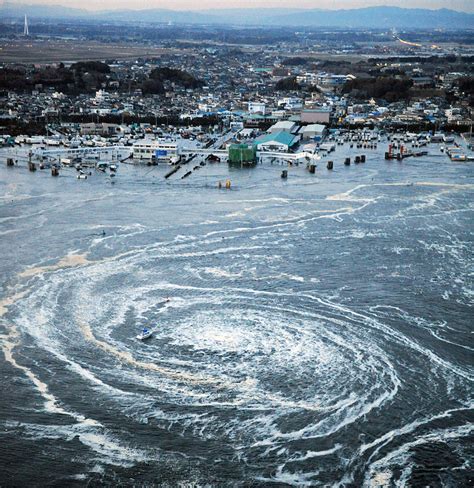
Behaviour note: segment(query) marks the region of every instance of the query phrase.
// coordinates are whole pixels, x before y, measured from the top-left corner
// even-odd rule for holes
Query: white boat
[[[144,328],[141,333],[136,336],[137,339],[139,340],[143,340],[147,339],[151,337],[153,333],[152,331],[145,328]]]

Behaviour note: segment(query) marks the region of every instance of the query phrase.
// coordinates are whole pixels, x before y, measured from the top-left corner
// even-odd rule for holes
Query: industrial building
[[[315,109],[306,109],[301,111],[301,123],[309,123],[311,124],[316,123],[326,123],[326,124],[330,122],[331,109],[328,107],[322,107]]]
[[[309,140],[311,139],[316,141],[320,141],[324,136],[326,132],[326,127],[321,124],[311,124],[302,128],[300,132],[303,140]]]
[[[283,120],[276,123],[270,127],[269,132],[273,134],[284,132],[289,134],[293,134],[297,132],[298,128],[298,126],[295,122],[287,120]]]
[[[284,131],[279,131],[281,132],[267,134],[260,137],[255,140],[254,143],[258,151],[264,151],[287,152],[299,142],[299,137],[292,134]]]

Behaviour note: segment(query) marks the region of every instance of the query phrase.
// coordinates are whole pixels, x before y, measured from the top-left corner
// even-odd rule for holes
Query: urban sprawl
[[[326,31],[319,42],[317,33],[302,35],[289,41],[273,42],[271,33],[258,43],[182,40],[164,40],[159,46],[149,42],[146,46],[161,50],[154,55],[121,57],[125,45],[114,46],[116,58],[31,63],[6,61],[0,64],[0,144],[12,148],[29,147],[29,162],[79,161],[89,154],[102,159],[101,148],[128,150],[128,162],[154,164],[162,161],[177,164],[181,158],[200,154],[212,159],[251,164],[270,156],[312,162],[333,150],[338,141],[380,141],[383,135],[418,146],[432,142],[441,142],[453,160],[471,160],[472,107],[474,103],[473,46],[468,42],[454,42],[448,38],[435,45],[431,39],[412,42],[393,32],[335,32],[330,37]],[[52,39],[30,35],[31,28],[21,36],[5,36],[1,50],[46,50],[54,46],[70,54],[79,39]],[[412,151],[399,146],[387,147],[388,157],[412,155]],[[358,42],[365,36],[373,42]],[[94,38],[86,42],[99,43]]]

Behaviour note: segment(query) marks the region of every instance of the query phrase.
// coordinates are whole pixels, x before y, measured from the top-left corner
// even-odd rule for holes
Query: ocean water
[[[168,168],[120,165],[116,179],[100,173],[80,182],[71,168],[53,179],[48,171],[30,172],[0,164],[1,307],[0,486],[370,486],[469,486],[473,478],[473,252],[474,164],[451,162],[432,145],[429,156],[388,163],[379,151],[365,150],[367,163],[344,167],[345,150],[338,148],[332,173],[321,163],[313,176],[302,166],[289,168],[288,180],[280,179],[281,165],[261,165],[250,169],[230,168],[225,164],[209,164],[185,179],[163,177]],[[144,325],[153,329],[155,335],[144,343],[134,338]],[[217,189],[217,181],[232,180],[231,190]]]

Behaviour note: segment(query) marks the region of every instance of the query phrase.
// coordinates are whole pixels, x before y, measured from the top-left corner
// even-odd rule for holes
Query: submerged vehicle
[[[102,171],[100,172],[105,172],[106,168],[110,165],[106,162],[97,162],[95,166],[97,170]]]
[[[151,337],[153,333],[152,331],[146,328],[144,328],[141,333],[136,336],[137,339],[139,340],[143,340],[147,339]]]

